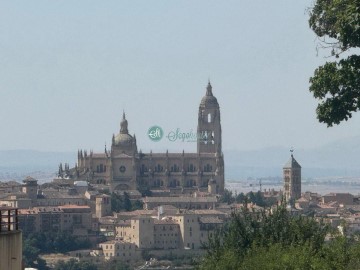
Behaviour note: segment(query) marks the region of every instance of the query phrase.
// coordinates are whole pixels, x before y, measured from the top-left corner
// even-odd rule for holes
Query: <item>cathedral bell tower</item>
[[[198,126],[197,131],[198,135],[197,146],[197,153],[218,153],[220,156],[222,152],[221,145],[221,135],[220,112],[220,108],[217,99],[213,95],[212,91],[212,87],[209,80],[206,90],[206,95],[202,99],[199,107],[198,120]]]

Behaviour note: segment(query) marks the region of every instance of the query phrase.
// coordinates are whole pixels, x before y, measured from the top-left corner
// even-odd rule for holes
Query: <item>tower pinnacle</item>
[[[128,134],[128,123],[125,116],[125,112],[123,110],[123,118],[120,124],[120,133],[123,134]]]
[[[206,96],[213,96],[212,91],[212,87],[210,81],[210,79],[208,82]]]

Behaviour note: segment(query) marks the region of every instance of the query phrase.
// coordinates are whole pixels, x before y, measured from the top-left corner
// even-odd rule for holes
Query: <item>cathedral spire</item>
[[[125,116],[125,112],[123,110],[123,118],[120,124],[120,133],[123,134],[128,134],[128,121],[127,121]]]
[[[212,86],[210,82],[210,79],[208,82],[206,96],[213,96],[212,91]]]

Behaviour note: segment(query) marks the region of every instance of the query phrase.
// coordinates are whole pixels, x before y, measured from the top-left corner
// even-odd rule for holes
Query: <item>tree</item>
[[[78,262],[78,261],[74,259],[70,259],[68,262],[60,261],[55,265],[54,270],[96,270],[98,269],[96,265],[92,263],[84,261],[82,261]]]
[[[234,202],[235,201],[235,197],[234,199],[233,195],[232,191],[231,191],[227,189],[225,189],[222,196],[221,195],[220,202],[230,204]]]
[[[339,123],[352,117],[352,113],[360,110],[360,56],[353,54],[346,58],[340,59],[340,55],[345,52],[351,53],[351,50],[360,46],[360,5],[358,0],[316,0],[314,5],[310,12],[309,24],[311,28],[319,38],[321,47],[331,48],[331,55],[337,59],[332,62],[328,62],[324,65],[317,68],[310,80],[310,91],[319,102],[316,110],[318,121],[325,123],[329,127]]]
[[[276,208],[272,213],[258,212],[251,212],[245,207],[241,213],[233,213],[230,222],[226,224],[223,230],[211,237],[205,248],[207,248],[207,254],[201,262],[199,268],[204,270],[211,269],[308,269],[308,257],[317,254],[320,256],[324,243],[325,236],[328,231],[328,227],[315,221],[311,218],[291,216],[283,206]],[[266,263],[267,253],[282,259],[282,267],[274,268],[265,267]],[[296,253],[300,252],[302,260],[298,262],[292,258],[297,258]],[[251,263],[249,260],[256,260],[257,267],[250,267]],[[258,259],[257,254],[263,254]],[[330,268],[316,268],[319,269],[332,269]],[[276,260],[272,259],[275,264]]]
[[[240,192],[242,193],[236,195],[235,199],[237,203],[244,203],[247,198],[243,192]]]
[[[24,240],[24,254],[25,258],[29,261],[34,261],[34,256],[41,253],[42,254],[56,252],[64,253],[70,251],[74,250],[87,248],[91,247],[91,242],[87,239],[82,239],[78,237],[72,235],[66,232],[40,232],[28,235]]]
[[[126,192],[125,191],[123,196],[113,193],[111,195],[111,207],[112,211],[116,212],[125,211],[132,211],[140,209],[143,209],[143,204],[141,201],[137,200],[133,202],[130,199],[130,197],[128,193]]]
[[[34,247],[34,241],[25,241],[23,247],[23,257],[24,265],[27,266],[36,268],[40,270],[47,270],[48,268],[45,261],[39,257],[40,253],[40,249],[36,247]]]

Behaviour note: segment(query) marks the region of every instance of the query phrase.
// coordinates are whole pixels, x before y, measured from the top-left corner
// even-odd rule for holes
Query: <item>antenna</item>
[[[292,146],[290,149],[291,156],[293,156],[294,148]]]

